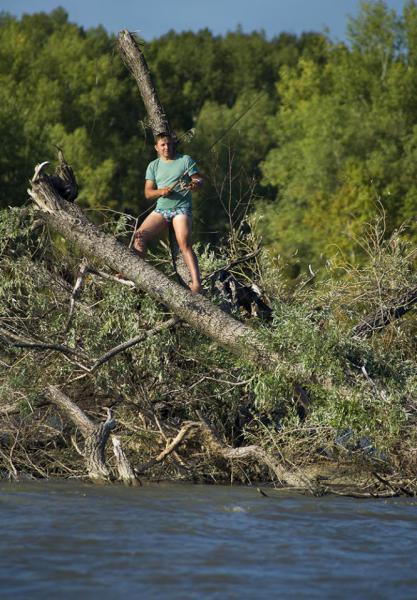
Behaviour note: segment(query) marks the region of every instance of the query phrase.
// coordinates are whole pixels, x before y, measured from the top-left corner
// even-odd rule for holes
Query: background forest
[[[177,33],[173,31],[144,45],[144,51],[163,103],[182,143],[181,150],[195,157],[209,184],[195,200],[195,223],[200,241],[216,241],[250,209],[265,244],[274,256],[281,256],[288,276],[296,277],[311,264],[314,270],[341,253],[356,264],[366,255],[359,241],[367,224],[384,207],[387,235],[406,222],[408,237],[415,241],[417,145],[417,4],[412,0],[406,3],[402,16],[394,13],[381,1],[363,3],[360,13],[349,20],[346,43],[336,43],[321,33],[306,33],[300,36],[283,33],[269,40],[260,32],[246,34],[238,30],[218,37],[207,31]],[[154,157],[152,137],[144,124],[145,114],[136,89],[115,48],[115,38],[102,28],[86,30],[69,21],[65,11],[59,8],[49,14],[26,15],[20,20],[3,13],[0,18],[0,207],[23,204],[34,163],[55,158],[55,144],[62,147],[80,182],[80,204],[93,209],[108,208],[137,216],[148,208],[143,196],[143,178],[147,162]]]

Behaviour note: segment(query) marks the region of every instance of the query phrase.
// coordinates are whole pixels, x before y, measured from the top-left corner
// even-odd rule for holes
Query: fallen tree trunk
[[[79,207],[62,199],[56,192],[51,184],[47,175],[39,171],[29,192],[40,211],[39,215],[46,220],[55,231],[78,246],[86,256],[90,257],[118,272],[123,272],[136,286],[167,307],[181,319],[187,322],[198,331],[212,339],[221,346],[249,361],[268,367],[282,361],[279,357],[266,349],[254,330],[224,312],[201,295],[194,295],[164,275],[131,250],[125,247],[112,236],[101,231],[87,219]]]

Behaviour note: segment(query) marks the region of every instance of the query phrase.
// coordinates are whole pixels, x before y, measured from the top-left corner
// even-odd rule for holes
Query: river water
[[[417,500],[396,499],[384,500],[357,500],[338,497],[313,498],[266,489],[267,497],[263,497],[255,488],[169,484],[154,484],[134,489],[117,486],[97,487],[89,484],[65,482],[29,482],[16,484],[0,483],[0,597],[37,599],[130,598],[184,600],[197,598],[218,599],[308,598],[387,599],[417,598]]]

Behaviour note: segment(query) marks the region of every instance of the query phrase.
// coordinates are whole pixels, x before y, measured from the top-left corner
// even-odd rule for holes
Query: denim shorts
[[[181,208],[165,209],[157,208],[153,211],[162,215],[165,220],[169,223],[172,222],[173,218],[179,215],[184,214],[192,218],[192,211],[191,207],[179,207]]]

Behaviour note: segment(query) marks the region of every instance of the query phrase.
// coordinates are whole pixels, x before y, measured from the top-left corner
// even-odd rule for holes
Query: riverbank
[[[413,311],[365,335],[356,328],[379,306],[387,306],[413,282],[412,258],[405,240],[397,238],[382,243],[368,267],[341,272],[340,265],[323,280],[304,279],[291,286],[283,280],[280,268],[262,249],[252,228],[215,253],[209,248],[199,248],[199,259],[205,279],[205,296],[231,314],[237,323],[245,323],[262,343],[264,357],[273,356],[275,363],[257,363],[229,352],[182,321],[135,286],[79,255],[77,250],[38,221],[31,210],[12,209],[1,214],[0,297],[1,319],[0,469],[4,477],[70,478],[92,476],[90,457],[102,459],[98,471],[109,481],[121,478],[114,440],[119,444],[135,478],[213,483],[262,481],[319,494],[351,484],[355,493],[387,495],[413,494],[416,489],[417,456],[415,320]],[[233,263],[235,280],[256,285],[270,309],[266,319],[234,305],[210,275]],[[102,223],[102,229],[127,240],[132,232],[120,222]],[[163,248],[149,260],[169,276],[172,266]],[[79,416],[63,407],[51,390],[59,390]],[[91,431],[97,434],[96,447],[91,448]],[[86,456],[86,447],[96,452]]]

